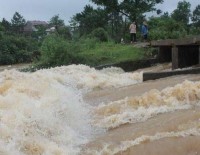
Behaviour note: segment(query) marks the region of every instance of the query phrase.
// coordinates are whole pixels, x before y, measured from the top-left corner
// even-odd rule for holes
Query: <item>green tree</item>
[[[102,42],[107,42],[108,40],[108,35],[106,31],[102,28],[98,28],[94,30],[93,30],[91,34],[89,35],[92,37],[97,39]]]
[[[0,36],[0,64],[11,64],[27,62],[31,62],[34,58],[34,52],[38,50],[37,42],[31,38],[27,38],[23,36],[15,34],[16,35],[12,35],[4,34],[3,35],[2,39]]]
[[[187,33],[184,24],[180,22],[175,21],[174,19],[168,16],[165,16],[168,14],[165,14],[160,17],[151,17],[148,22],[149,26],[150,28],[151,26],[151,31],[150,36],[149,34],[150,39],[154,40],[161,39],[173,39],[183,37],[187,35]]]
[[[163,15],[160,16],[163,18],[169,18],[169,13],[168,12],[164,12]]]
[[[181,1],[179,1],[177,6],[177,10],[176,8],[171,15],[171,17],[175,20],[179,22],[181,22],[186,25],[189,23],[190,15],[191,17],[191,12],[190,8],[191,6],[190,2],[186,2],[185,0]]]
[[[0,24],[0,38],[1,40],[3,36],[4,26],[3,28],[1,21]]]
[[[46,31],[47,27],[42,25],[38,26],[37,27],[37,31],[32,32],[31,36],[39,41],[42,41],[45,37],[47,35]]]
[[[108,20],[108,16],[106,12],[103,9],[99,8],[95,9],[91,6],[90,5],[86,5],[81,13],[78,13],[74,16],[73,17],[70,23],[74,26],[72,27],[78,27],[80,32],[80,35],[88,34],[95,29],[99,27],[105,28],[107,24]]]
[[[22,32],[26,22],[22,15],[21,16],[18,12],[14,12],[16,13],[14,14],[12,20],[11,18],[12,28],[15,33],[19,33]]]
[[[89,34],[94,30],[100,28],[102,28],[106,30],[109,36],[113,39],[117,41],[121,39],[118,38],[121,38],[124,32],[124,26],[122,14],[118,12],[110,12],[106,9],[101,7],[102,8],[99,7],[95,9],[91,6],[90,5],[86,5],[81,13],[78,13],[72,18],[71,23],[70,21],[72,27],[74,28],[75,32],[79,31],[80,36],[86,35]]]
[[[2,20],[2,25],[5,31],[7,32],[11,30],[11,23],[9,22],[4,18]]]
[[[57,31],[59,27],[61,27],[65,26],[64,21],[65,20],[60,19],[59,15],[56,15],[54,16],[50,19],[49,25],[50,23],[51,26],[55,26],[55,28]]]
[[[194,11],[193,10],[192,18],[191,19],[193,23],[196,27],[200,27],[200,5],[197,5]]]
[[[44,40],[40,49],[41,51],[41,56],[39,62],[39,66],[54,66],[67,65],[72,64],[77,62],[79,58],[77,54],[78,51],[79,53],[79,48],[74,44],[67,41],[63,38],[58,35],[54,34],[50,34],[52,35],[48,35]]]
[[[4,28],[1,22],[0,23],[0,32],[4,31]]]
[[[121,13],[126,16],[131,20],[137,21],[140,18],[144,16],[144,13],[152,11],[156,11],[155,5],[163,2],[163,0],[120,0],[122,1],[114,0],[90,0],[93,2],[98,5],[105,7],[105,9],[109,11],[110,12],[117,12]]]
[[[67,40],[71,40],[72,38],[71,32],[69,27],[65,26],[64,27],[60,27],[57,29],[57,33],[62,37]]]

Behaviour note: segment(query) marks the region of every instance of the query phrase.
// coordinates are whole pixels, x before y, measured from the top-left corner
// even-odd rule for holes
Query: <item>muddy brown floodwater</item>
[[[145,71],[157,71],[170,70],[172,64],[164,64],[127,73],[119,68],[109,68],[101,70],[97,70],[84,65],[71,65],[39,70],[35,72],[20,72],[19,70],[30,65],[28,64],[22,64],[11,66],[0,66],[0,155],[196,155],[200,154],[200,75],[186,75],[176,76],[150,81],[142,82],[142,73]]]
[[[115,89],[110,89],[90,92],[83,98],[96,109],[95,115],[97,115],[95,123],[99,126],[107,128],[107,132],[96,137],[95,139],[84,146],[82,154],[97,154],[108,155],[112,154],[123,155],[182,155],[193,155],[200,154],[200,109],[199,104],[200,94],[200,75],[185,75],[181,76],[175,76],[167,78],[155,80]]]

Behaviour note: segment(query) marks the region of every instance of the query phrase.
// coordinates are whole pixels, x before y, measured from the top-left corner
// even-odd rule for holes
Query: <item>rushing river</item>
[[[87,143],[95,134],[99,133],[101,129],[92,125],[93,117],[92,112],[93,108],[83,101],[83,95],[92,90],[124,86],[141,82],[141,73],[124,73],[120,68],[112,68],[99,71],[83,65],[73,65],[65,67],[66,66],[42,70],[32,73],[24,73],[14,70],[6,70],[0,73],[0,155],[17,155],[32,154],[37,155],[41,154],[48,155],[57,155],[78,154],[80,151],[80,145]]]
[[[159,91],[154,89],[138,96],[128,97],[119,100],[106,103],[97,104],[93,103],[88,104],[83,98],[88,92],[103,90],[114,89],[140,83],[142,82],[142,72],[126,73],[122,70],[118,68],[111,68],[99,70],[82,65],[73,65],[41,70],[32,73],[25,73],[14,70],[6,70],[0,73],[0,155],[76,155],[80,154],[103,155],[120,154],[130,148],[151,141],[155,141],[166,138],[196,136],[200,136],[200,115],[199,111],[200,91],[200,81],[194,82],[186,81],[173,87],[169,87]],[[172,121],[165,122],[169,117],[174,117]],[[185,113],[183,118],[182,113],[183,109]],[[159,114],[167,114],[160,117]],[[178,115],[180,119],[175,119]],[[156,118],[156,120],[151,120],[151,118]],[[130,152],[126,154],[134,154]]]

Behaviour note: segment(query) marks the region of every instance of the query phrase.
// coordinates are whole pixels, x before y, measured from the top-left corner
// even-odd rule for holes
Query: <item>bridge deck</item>
[[[200,64],[200,35],[196,36],[194,36],[189,38],[173,39],[162,40],[156,41],[151,41],[150,45],[152,46],[150,47],[158,47],[159,49],[158,58],[160,63],[161,62],[167,62],[172,61],[172,69],[182,68],[187,67],[194,65]]]
[[[152,47],[169,46],[182,46],[186,45],[184,46],[191,45],[200,45],[200,35],[196,36],[194,36],[189,38],[175,39],[160,40],[156,41],[151,41],[150,44]]]

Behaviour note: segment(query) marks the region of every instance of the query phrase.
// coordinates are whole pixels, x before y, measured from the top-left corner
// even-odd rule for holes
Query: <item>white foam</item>
[[[162,113],[173,112],[177,110],[185,109],[189,109],[194,105],[199,105],[200,97],[200,82],[185,81],[181,84],[177,84],[175,87],[167,88],[161,91],[156,90],[152,90],[140,96],[130,98],[126,98],[121,100],[112,102],[105,105],[103,104],[97,107],[94,113],[96,116],[96,120],[94,121],[94,125],[100,127],[108,129],[117,127],[124,124],[129,123],[143,122],[150,118]]]
[[[115,128],[121,125],[128,123],[132,123],[143,122],[159,114],[170,112],[175,112],[173,111],[179,110],[188,109],[192,107],[190,104],[181,105],[177,104],[178,105],[170,106],[164,106],[154,107],[154,106],[147,108],[142,106],[137,109],[130,109],[125,111],[118,114],[114,114],[106,117],[100,118],[99,119],[94,121],[94,125],[99,127],[108,129]]]
[[[125,73],[122,69],[118,68],[110,68],[104,69],[99,71],[84,65],[72,65],[68,66],[58,67],[51,69],[38,71],[41,72],[45,72],[49,74],[53,73],[60,74],[61,76],[65,75],[66,77],[67,78],[79,88],[83,88],[91,90],[92,89],[100,89],[114,87],[118,87],[125,86],[142,82],[142,72],[137,73]]]
[[[32,73],[34,74],[26,73],[20,73],[16,71],[6,71],[1,74],[1,80],[3,81],[0,87],[0,127],[1,131],[0,138],[4,143],[0,146],[6,149],[5,151],[13,150],[17,152],[18,150],[22,154],[37,151],[34,153],[40,152],[43,154],[54,154],[54,152],[61,152],[61,154],[75,154],[80,151],[77,146],[87,142],[92,134],[92,130],[90,124],[90,115],[89,113],[90,107],[83,102],[81,93],[73,87],[60,83],[58,79],[62,78],[55,75]]]
[[[17,155],[30,154],[45,154],[43,155],[59,154],[64,155],[69,154],[71,155],[80,153],[80,145],[87,143],[99,130],[92,127],[90,123],[92,119],[91,112],[91,107],[82,101],[82,95],[85,90],[91,90],[97,88],[102,88],[117,87],[136,83],[141,80],[136,81],[133,73],[125,73],[121,70],[116,68],[99,71],[84,65],[73,65],[41,70],[33,73],[22,73],[15,70],[6,70],[0,73],[0,154],[13,154]]]

